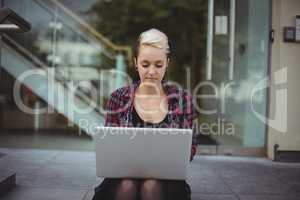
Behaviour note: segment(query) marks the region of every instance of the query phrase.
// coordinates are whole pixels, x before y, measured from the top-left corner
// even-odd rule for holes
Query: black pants
[[[191,193],[190,186],[184,181],[165,180],[161,180],[163,189],[163,194],[164,200],[190,200],[191,198]],[[100,185],[95,188],[95,194],[92,200],[114,200],[115,198],[116,190],[122,179],[114,179],[106,178]],[[137,199],[135,200],[139,200],[141,199],[139,194],[138,192]],[[139,183],[143,182],[137,179],[137,182]]]

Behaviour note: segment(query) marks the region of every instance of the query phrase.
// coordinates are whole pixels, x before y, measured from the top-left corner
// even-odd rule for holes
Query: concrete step
[[[3,158],[6,154],[0,152],[0,160],[2,156]]]
[[[14,171],[10,170],[6,170],[0,169],[0,197],[5,194],[10,190],[16,186],[16,173]],[[4,157],[2,153],[1,155],[0,160],[0,165],[1,167],[1,162],[3,162],[6,160],[2,159]]]

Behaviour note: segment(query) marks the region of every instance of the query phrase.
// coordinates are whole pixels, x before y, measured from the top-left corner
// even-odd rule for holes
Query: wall
[[[272,11],[272,26],[275,31],[275,39],[272,45],[271,60],[271,80],[274,82],[277,78],[284,80],[284,73],[280,73],[278,77],[273,74],[282,68],[287,67],[287,84],[276,85],[272,84],[270,91],[270,107],[269,112],[271,118],[276,116],[281,120],[277,123],[283,125],[272,128],[269,125],[268,132],[267,149],[268,157],[272,159],[274,158],[273,151],[273,147],[275,143],[279,144],[281,150],[295,150],[300,151],[300,73],[300,43],[283,43],[283,26],[295,26],[295,16],[300,14],[300,0],[273,0]],[[282,97],[276,98],[275,97],[278,92],[284,93],[284,88],[287,88],[287,98]],[[284,119],[285,109],[285,104],[287,104],[287,120]],[[279,129],[283,127],[286,121],[286,131],[280,131]]]

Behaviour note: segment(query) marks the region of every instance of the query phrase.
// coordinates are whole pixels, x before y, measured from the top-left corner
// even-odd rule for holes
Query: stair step
[[[10,190],[16,186],[16,173],[14,171],[8,170],[0,170],[0,196],[1,196],[5,194]],[[0,163],[6,160],[0,158]]]
[[[6,154],[0,152],[0,158],[5,156]]]

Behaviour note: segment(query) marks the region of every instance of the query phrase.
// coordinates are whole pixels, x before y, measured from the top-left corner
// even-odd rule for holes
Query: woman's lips
[[[156,78],[145,78],[151,80],[156,80]]]

